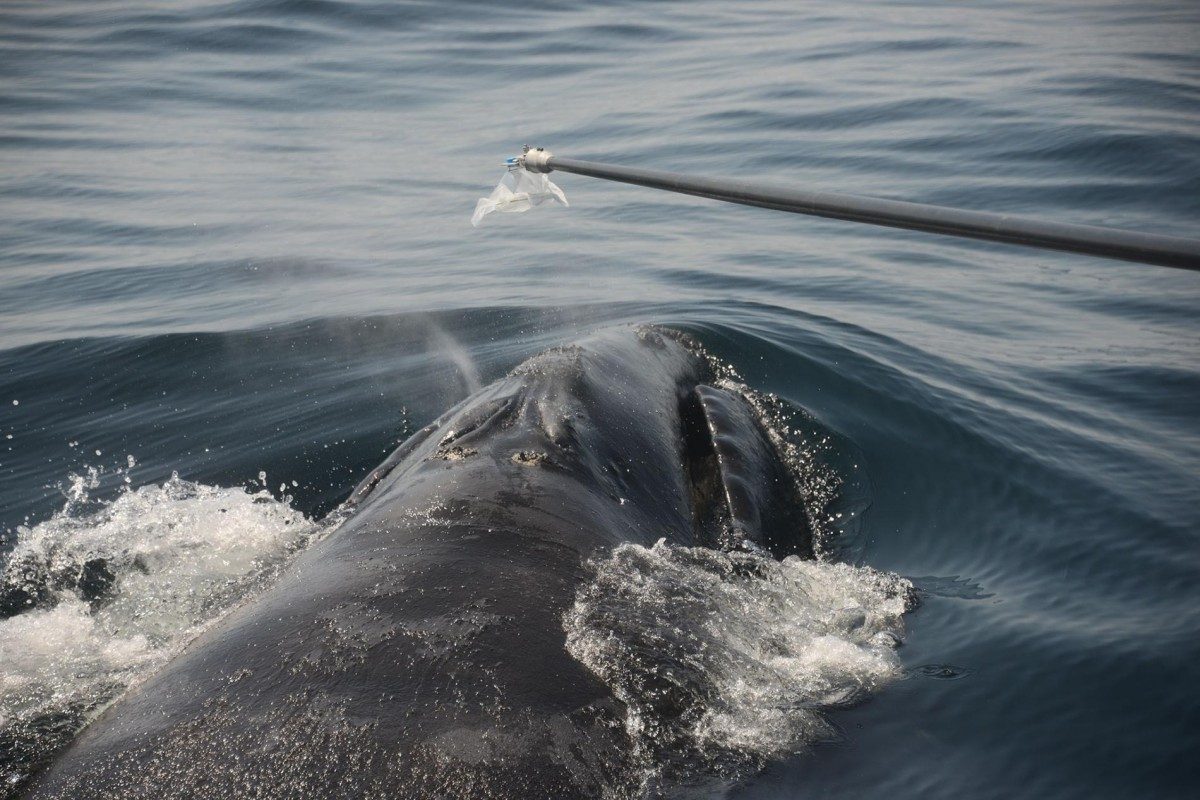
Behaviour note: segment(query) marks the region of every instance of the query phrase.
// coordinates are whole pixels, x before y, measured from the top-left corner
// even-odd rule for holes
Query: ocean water
[[[91,708],[155,666],[224,609],[267,580],[396,442],[534,353],[605,327],[651,322],[687,329],[755,389],[807,414],[808,435],[838,476],[829,564],[849,564],[912,583],[919,604],[903,616],[903,644],[879,658],[890,679],[863,702],[836,703],[725,794],[732,797],[1192,797],[1200,785],[1200,276],[1193,273],[948,239],[731,206],[569,175],[554,176],[572,205],[469,225],[470,213],[524,142],[575,157],[1197,237],[1200,233],[1200,10],[1194,2],[759,2],[491,3],[280,0],[169,3],[9,0],[0,10],[0,553],[69,571],[102,554],[118,573],[118,601],[96,612],[66,583],[47,590],[58,600],[0,621],[0,765],[5,781],[32,769],[23,719],[51,709],[62,740]],[[671,581],[681,556],[649,551],[625,556],[648,581]],[[795,608],[750,594],[762,614],[790,614]]]

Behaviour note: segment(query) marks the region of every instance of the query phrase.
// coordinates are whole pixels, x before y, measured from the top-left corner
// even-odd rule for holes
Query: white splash
[[[650,548],[629,544],[618,547],[609,558],[592,564],[595,578],[578,592],[576,602],[564,619],[569,652],[609,685],[628,707],[627,728],[644,753],[649,770],[674,776],[729,775],[760,765],[765,759],[795,752],[834,733],[821,712],[866,698],[900,674],[896,652],[911,584],[902,578],[859,567],[790,557],[778,562],[768,555],[671,546],[662,541]]]
[[[267,492],[207,486],[172,477],[167,483],[127,490],[108,503],[89,500],[88,489],[96,487],[96,474],[73,478],[64,509],[42,523],[17,529],[18,541],[3,570],[2,587],[10,600],[14,589],[29,597],[30,608],[0,621],[0,738],[14,738],[20,746],[13,761],[0,766],[0,781],[16,782],[36,759],[71,735],[85,714],[110,700],[133,681],[155,669],[246,594],[276,574],[289,555],[304,546],[318,526]],[[85,598],[78,584],[85,564],[100,560],[111,584],[99,599]]]

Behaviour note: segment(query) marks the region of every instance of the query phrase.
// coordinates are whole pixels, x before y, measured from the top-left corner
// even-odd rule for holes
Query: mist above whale
[[[781,587],[802,580],[814,543],[800,487],[747,398],[718,379],[712,364],[685,335],[662,329],[615,330],[540,355],[472,396],[409,439],[351,493],[341,524],[298,556],[275,583],[205,631],[185,651],[94,720],[29,790],[32,797],[268,796],[555,797],[638,796],[654,781],[690,780],[687,751],[699,740],[685,736],[721,692],[711,680],[723,669],[696,635],[674,642],[641,642],[662,599],[700,615],[758,603],[773,611]],[[893,601],[897,585],[868,579],[849,578],[828,606],[865,605],[863,620],[828,613],[803,623],[807,643],[838,629],[866,655],[856,686],[886,675],[888,650],[877,634],[894,627],[904,602]],[[719,591],[699,603],[676,589],[699,569],[738,602],[723,608]],[[809,658],[781,642],[770,657]],[[683,655],[672,664],[647,662],[649,653]],[[733,659],[756,645],[735,642]],[[834,690],[823,702],[834,705],[847,699]],[[702,666],[689,676],[683,662]]]

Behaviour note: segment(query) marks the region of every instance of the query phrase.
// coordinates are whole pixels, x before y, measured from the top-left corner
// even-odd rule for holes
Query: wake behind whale
[[[410,438],[354,491],[336,528],[299,555],[272,585],[204,631],[179,655],[101,714],[30,787],[30,797],[193,796],[199,792],[231,796],[630,797],[737,778],[764,762],[829,734],[820,710],[860,699],[897,673],[894,653],[908,585],[897,578],[816,559],[822,536],[806,486],[750,395],[737,388],[687,337],[664,329],[612,331],[532,359]]]

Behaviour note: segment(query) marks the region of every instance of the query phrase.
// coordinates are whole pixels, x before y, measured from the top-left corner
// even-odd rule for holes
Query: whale
[[[534,356],[412,435],[354,489],[323,535],[297,555],[271,584],[213,623],[154,674],[129,689],[87,725],[23,792],[28,798],[327,797],[462,798],[633,797],[645,791],[625,707],[610,687],[567,651],[563,620],[593,561],[624,543],[768,551],[778,556],[812,556],[812,533],[798,484],[747,395],[719,375],[714,361],[691,336],[665,327],[610,329]]]

